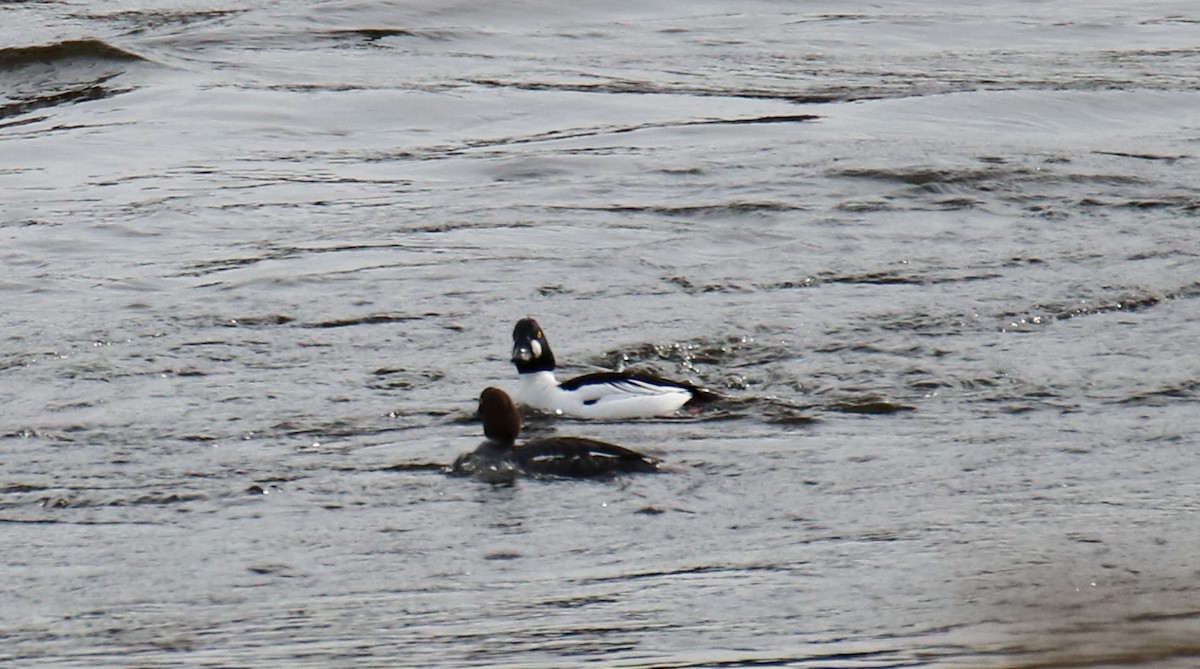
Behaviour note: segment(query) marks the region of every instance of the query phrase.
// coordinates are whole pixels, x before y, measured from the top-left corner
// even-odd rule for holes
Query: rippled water
[[[0,289],[5,307],[0,353],[1,662],[15,666],[620,666],[624,667],[1191,666],[1200,652],[1200,531],[1196,453],[1200,279],[1200,14],[1192,3],[637,3],[578,8],[554,3],[299,3],[0,3]],[[701,416],[615,423],[533,421],[532,430],[605,438],[664,458],[677,472],[605,482],[524,482],[502,488],[444,476],[438,467],[479,442],[473,402],[485,385],[516,386],[507,355],[512,324],[526,314],[539,318],[568,372],[633,365],[709,385],[730,399]]]

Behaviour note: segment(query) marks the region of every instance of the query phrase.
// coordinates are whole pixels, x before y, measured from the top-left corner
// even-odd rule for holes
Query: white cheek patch
[[[530,341],[530,348],[532,355],[534,359],[540,358],[542,354],[542,348],[540,344],[537,340]]]

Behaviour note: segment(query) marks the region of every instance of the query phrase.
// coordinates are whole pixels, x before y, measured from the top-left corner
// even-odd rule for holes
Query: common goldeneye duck
[[[545,412],[577,418],[600,419],[621,419],[659,416],[672,413],[694,399],[707,401],[717,398],[716,394],[688,383],[672,381],[649,375],[618,372],[591,373],[559,383],[554,374],[555,360],[548,342],[539,324],[532,317],[519,320],[514,329],[512,359],[519,374],[517,400],[520,404]]]
[[[658,460],[623,447],[582,437],[554,437],[531,440],[518,445],[516,441],[521,429],[520,415],[512,399],[502,390],[490,386],[482,392],[478,403],[486,439],[475,451],[459,456],[451,467],[450,472],[494,483],[509,482],[518,475],[579,478],[611,476],[615,474],[658,471]]]

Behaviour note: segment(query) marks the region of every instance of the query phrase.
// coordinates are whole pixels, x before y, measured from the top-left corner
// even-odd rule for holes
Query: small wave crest
[[[54,64],[72,60],[108,61],[115,62],[129,62],[146,61],[143,57],[100,40],[88,39],[86,40],[69,40],[46,45],[0,48],[0,69],[13,69],[40,64]]]
[[[24,116],[36,110],[56,107],[106,98],[126,90],[113,87],[110,81],[125,71],[125,64],[147,60],[141,56],[98,40],[70,40],[44,45],[0,48],[0,72],[5,72],[7,81],[0,93],[0,120]],[[10,122],[4,125],[17,125],[41,120],[35,117]]]

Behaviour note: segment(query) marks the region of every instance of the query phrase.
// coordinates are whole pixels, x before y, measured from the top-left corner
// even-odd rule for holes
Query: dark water
[[[59,666],[1191,667],[1200,653],[1200,466],[1197,462],[1200,318],[1200,11],[1191,3],[629,3],[609,4],[263,3],[0,3],[0,398],[1,664],[22,667]],[[536,315],[570,371],[631,364],[723,389],[730,402],[700,417],[617,423],[535,422],[531,429],[605,438],[662,457],[677,473],[583,483],[525,481],[504,488],[444,477],[437,467],[478,443],[473,401],[485,385],[516,386],[507,353],[513,321]]]

